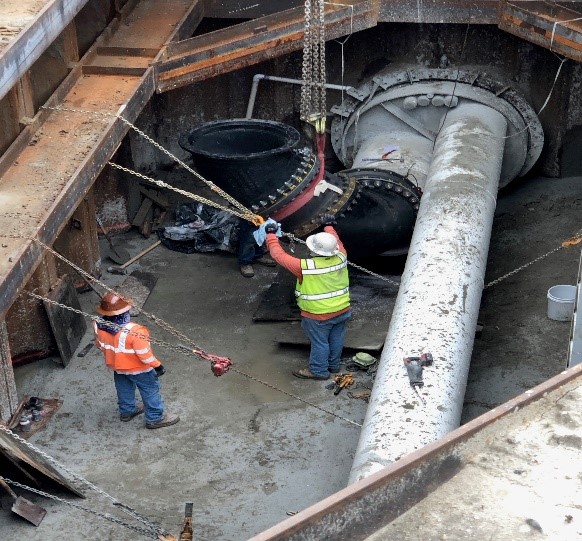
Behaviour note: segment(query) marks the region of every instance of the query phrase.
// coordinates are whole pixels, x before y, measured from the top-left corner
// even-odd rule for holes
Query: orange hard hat
[[[103,297],[99,306],[96,308],[96,312],[101,315],[110,316],[122,314],[131,308],[131,304],[126,300],[116,294],[108,291]]]

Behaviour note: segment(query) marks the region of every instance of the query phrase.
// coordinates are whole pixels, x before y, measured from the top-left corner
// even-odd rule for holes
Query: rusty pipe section
[[[353,483],[374,473],[414,450],[435,441],[459,426],[484,278],[491,230],[503,158],[507,122],[502,114],[485,105],[472,103],[460,105],[448,113],[437,137],[402,280],[349,480]],[[412,387],[402,359],[431,352],[435,363],[424,369],[424,387]]]

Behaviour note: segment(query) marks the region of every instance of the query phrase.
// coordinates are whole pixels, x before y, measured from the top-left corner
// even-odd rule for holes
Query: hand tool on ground
[[[115,262],[121,265],[128,261],[131,257],[129,253],[124,249],[120,247],[116,247],[113,242],[111,238],[107,233],[104,228],[103,224],[98,216],[96,216],[96,220],[107,241],[109,245],[109,250],[107,256]]]
[[[119,267],[122,271],[123,270],[131,264],[142,257],[161,244],[161,243],[160,239],[151,245],[140,252],[124,263]]]
[[[354,379],[352,373],[348,373],[344,374],[340,374],[334,378],[336,386],[334,391],[334,395],[338,395],[342,389],[351,385],[354,383]]]
[[[179,541],[193,541],[192,513],[193,515],[193,503],[186,503],[185,506],[184,521],[182,530],[180,534]]]
[[[94,345],[93,342],[91,342],[85,346],[77,355],[79,357],[83,357],[87,355],[87,354],[93,346]]]
[[[14,501],[11,510],[15,513],[36,526],[39,526],[47,512],[45,509],[20,496],[15,493],[4,479],[0,477],[0,484],[13,499]]]
[[[424,353],[417,357],[405,357],[404,362],[410,382],[411,386],[421,401],[424,403],[426,402],[420,394],[418,389],[424,387],[423,374],[423,368],[426,366],[431,366],[433,363],[433,357],[431,353]]]
[[[107,268],[107,271],[112,274],[125,275],[127,275],[127,271],[124,268],[111,266]]]

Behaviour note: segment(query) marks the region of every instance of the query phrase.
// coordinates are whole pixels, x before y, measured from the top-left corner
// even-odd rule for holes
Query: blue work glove
[[[265,243],[267,233],[275,233],[278,237],[282,236],[280,225],[274,219],[268,218],[253,234],[255,240],[260,247]],[[267,232],[267,227],[270,229]]]

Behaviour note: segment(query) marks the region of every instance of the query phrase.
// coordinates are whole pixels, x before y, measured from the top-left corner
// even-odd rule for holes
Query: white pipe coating
[[[492,224],[502,163],[507,122],[500,113],[484,105],[463,104],[448,113],[437,138],[400,287],[349,479],[350,484],[369,476],[403,456],[442,437],[459,426],[484,280]],[[424,387],[418,389],[423,401],[410,385],[403,358],[432,352],[434,364],[423,369]]]

